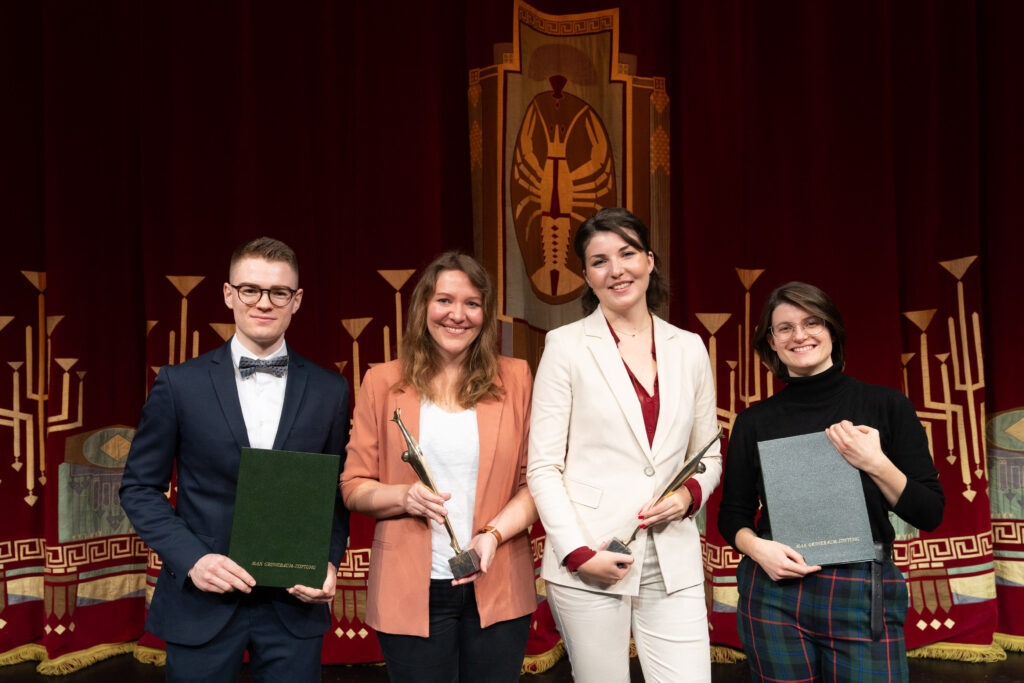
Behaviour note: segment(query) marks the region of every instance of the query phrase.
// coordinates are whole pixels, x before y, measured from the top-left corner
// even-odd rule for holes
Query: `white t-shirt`
[[[421,402],[419,443],[427,466],[440,493],[452,493],[445,505],[459,545],[464,548],[473,535],[473,519],[479,464],[479,439],[476,408],[449,413],[430,401]],[[443,525],[431,521],[432,541],[431,579],[452,579],[453,575],[448,562],[455,554],[450,544],[450,537]]]

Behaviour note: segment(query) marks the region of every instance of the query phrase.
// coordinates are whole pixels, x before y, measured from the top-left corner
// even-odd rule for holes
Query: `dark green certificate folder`
[[[256,579],[257,585],[287,587],[299,584],[320,589],[326,577],[335,495],[338,485],[339,455],[247,448],[242,448],[229,556]]]

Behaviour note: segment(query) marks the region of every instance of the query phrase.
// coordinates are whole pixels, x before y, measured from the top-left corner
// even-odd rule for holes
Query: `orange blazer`
[[[431,558],[431,534],[426,519],[408,515],[377,520],[370,560],[366,623],[384,633],[429,636],[429,593]],[[368,479],[387,484],[413,484],[418,480],[410,465],[400,458],[407,446],[397,425],[390,421],[396,407],[401,410],[402,420],[413,437],[419,441],[420,394],[411,387],[393,388],[401,379],[400,361],[394,361],[371,368],[363,379],[357,399],[341,487],[346,505],[353,491]],[[500,357],[499,382],[506,392],[501,400],[485,400],[476,405],[480,443],[480,460],[473,522],[475,530],[487,524],[525,484],[525,476],[532,383],[531,373],[525,361]],[[482,627],[532,613],[536,606],[533,555],[526,531],[501,543],[488,573],[475,581],[475,590]],[[470,539],[459,539],[463,547]]]

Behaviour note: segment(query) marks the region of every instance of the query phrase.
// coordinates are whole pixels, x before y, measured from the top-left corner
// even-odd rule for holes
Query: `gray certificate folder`
[[[243,448],[241,454],[229,556],[256,579],[257,585],[287,587],[299,584],[320,589],[326,577],[340,460],[339,455],[263,449]]]
[[[823,431],[804,435],[758,442],[767,505],[769,512],[773,540],[786,544],[802,554],[808,565],[832,565],[871,560],[874,556],[872,535],[859,471],[842,458]]]

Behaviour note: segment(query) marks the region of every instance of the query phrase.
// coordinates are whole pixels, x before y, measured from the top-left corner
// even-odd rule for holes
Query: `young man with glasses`
[[[322,637],[331,624],[328,605],[336,590],[336,570],[347,542],[348,512],[336,500],[328,569],[322,586],[296,586],[286,589],[257,586],[253,577],[228,556],[240,451],[245,447],[340,454],[343,465],[349,418],[349,391],[345,379],[302,358],[285,344],[284,335],[302,300],[296,255],[285,243],[264,236],[236,248],[223,289],[224,303],[234,314],[235,336],[221,347],[180,365],[162,368],[148,398],[127,462],[120,492],[122,505],[140,537],[161,556],[162,567],[145,628],[167,642],[167,681],[236,681],[247,649],[252,680],[319,681]],[[177,474],[176,505],[172,507],[165,494],[175,470]]]

